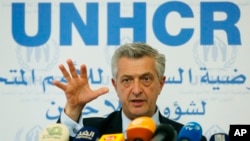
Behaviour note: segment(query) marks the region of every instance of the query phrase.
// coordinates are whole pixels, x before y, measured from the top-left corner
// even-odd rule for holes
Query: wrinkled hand
[[[67,81],[67,84],[63,83],[56,80],[53,81],[54,85],[63,90],[65,94],[66,98],[66,105],[64,110],[67,115],[74,120],[77,121],[82,111],[82,110],[87,103],[95,99],[101,95],[106,93],[110,90],[109,89],[105,87],[100,88],[96,90],[92,90],[89,85],[86,65],[81,65],[80,68],[80,75],[78,75],[75,67],[71,59],[68,59],[67,62],[69,69],[69,73],[64,66],[63,64],[59,65],[59,69],[60,69],[64,77]]]

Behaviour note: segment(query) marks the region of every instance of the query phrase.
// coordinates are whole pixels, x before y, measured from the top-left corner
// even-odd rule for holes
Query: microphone
[[[202,127],[196,122],[188,122],[187,124],[182,127],[179,133],[177,141],[200,141],[202,137]]]
[[[125,141],[125,139],[123,133],[118,133],[114,134],[108,134],[102,135],[102,136],[99,141]]]
[[[153,134],[154,133],[156,129],[156,125],[153,119],[149,117],[139,117],[133,120],[132,120],[128,127],[126,131],[127,141],[148,141],[152,138]]]
[[[57,123],[54,123],[47,126],[47,127],[43,129],[41,133],[40,132],[39,137],[38,141],[68,141],[69,139],[69,130],[65,125]]]
[[[154,133],[153,137],[151,141],[176,141],[177,135],[177,133],[171,125],[165,124],[162,124],[158,125]]]
[[[84,127],[80,129],[77,133],[73,141],[97,141],[99,138],[100,134],[98,130],[96,128],[92,127]]]
[[[225,133],[218,133],[214,134],[211,136],[209,141],[229,141],[229,135],[228,135]]]

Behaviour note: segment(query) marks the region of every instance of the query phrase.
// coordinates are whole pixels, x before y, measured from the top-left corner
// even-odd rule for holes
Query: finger
[[[78,76],[77,72],[72,60],[70,59],[68,59],[67,62],[71,76],[74,78],[77,78]]]
[[[55,80],[54,79],[53,84],[64,91],[66,87],[66,85],[57,80]]]
[[[97,95],[98,96],[105,94],[109,92],[109,88],[105,87],[101,87],[103,88],[100,88],[94,91]]]
[[[81,65],[80,70],[80,77],[86,79],[88,79],[87,76],[88,78],[87,73],[87,69],[86,65]]]
[[[61,72],[66,80],[69,81],[71,80],[71,76],[70,75],[64,66],[65,65],[60,64],[62,65],[59,65],[59,70],[60,68]]]

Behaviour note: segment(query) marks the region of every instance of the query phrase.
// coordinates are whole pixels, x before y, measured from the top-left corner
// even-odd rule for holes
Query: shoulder
[[[183,124],[173,120],[169,119],[165,117],[160,113],[159,112],[159,117],[160,123],[165,124],[171,124],[169,125],[173,126],[173,127],[178,133],[180,131],[183,126]]]

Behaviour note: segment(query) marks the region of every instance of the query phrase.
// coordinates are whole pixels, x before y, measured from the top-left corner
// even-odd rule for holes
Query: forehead
[[[124,75],[141,75],[147,73],[149,73],[156,74],[155,63],[155,62],[154,58],[147,56],[145,56],[141,58],[135,58],[137,59],[131,58],[123,57],[118,60],[117,69],[117,75],[118,77]]]

